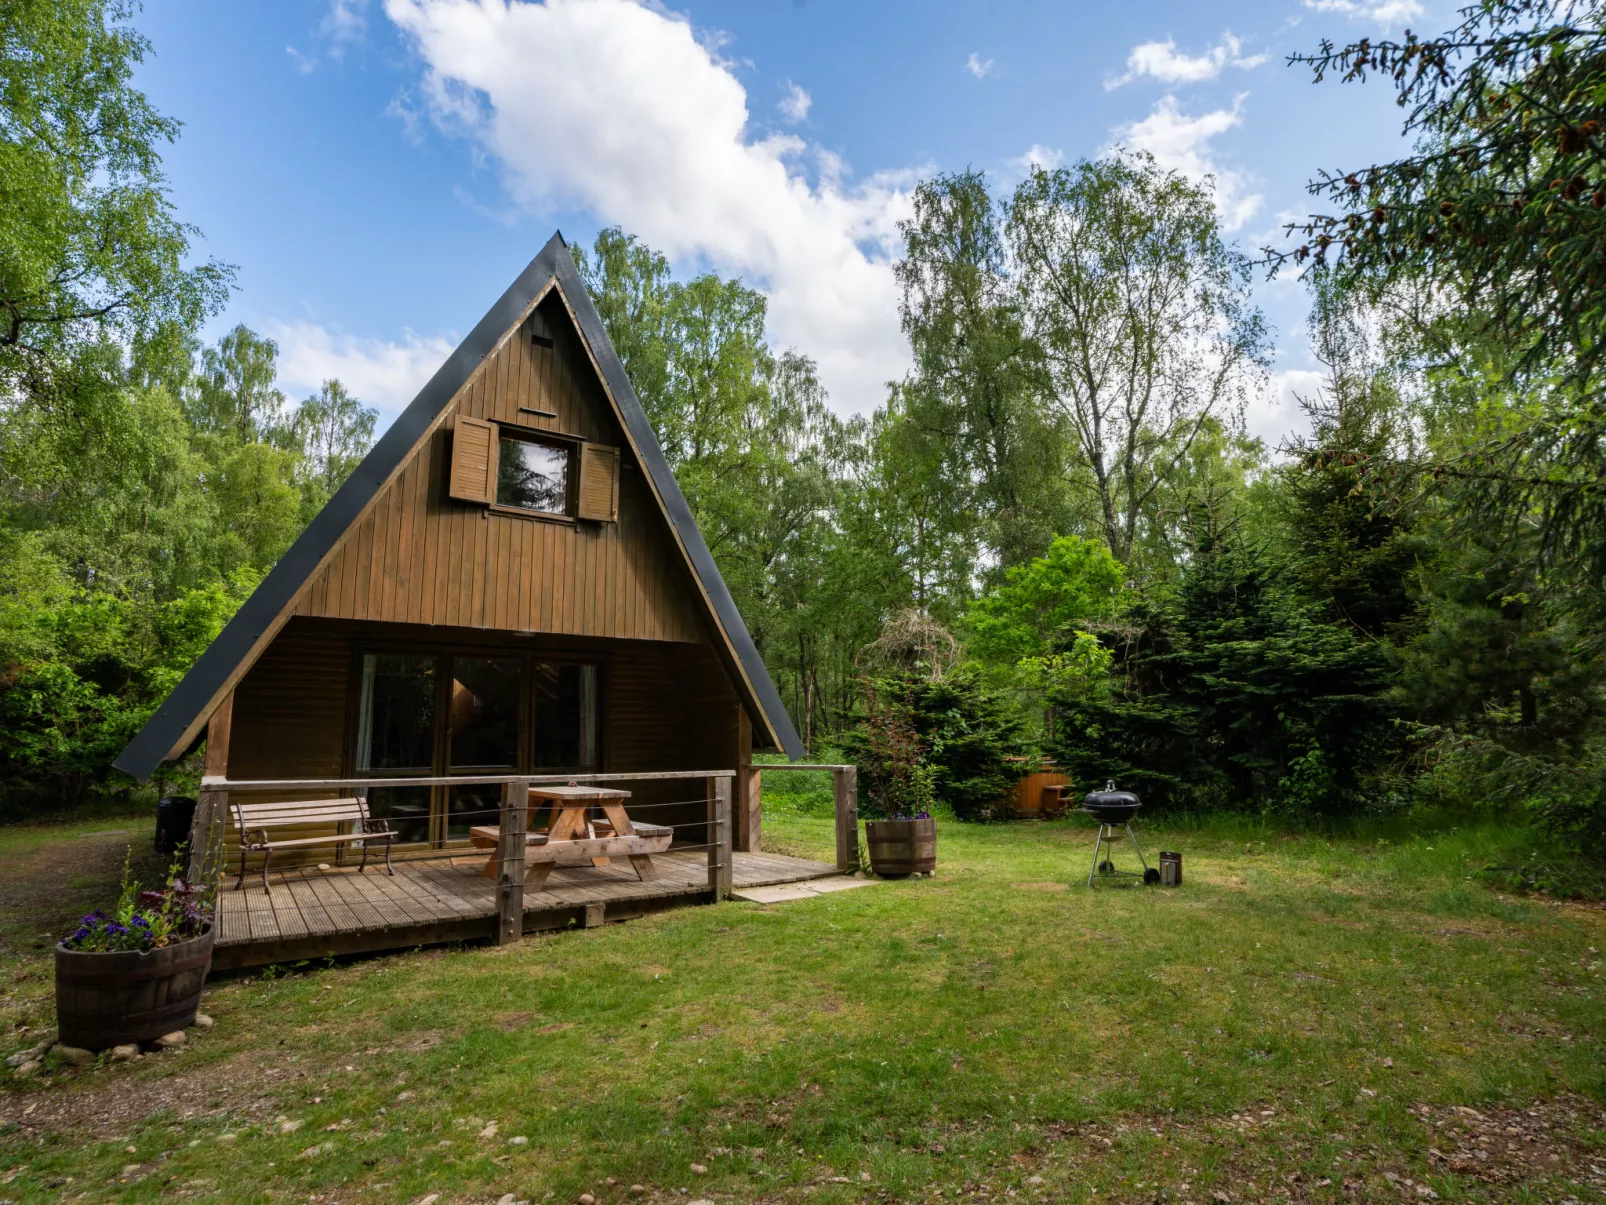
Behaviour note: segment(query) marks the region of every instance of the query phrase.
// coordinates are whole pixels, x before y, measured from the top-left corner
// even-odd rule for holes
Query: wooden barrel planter
[[[866,837],[872,871],[881,878],[901,878],[916,874],[930,874],[934,872],[936,856],[936,824],[933,818],[908,820],[880,820],[866,821]]]
[[[84,952],[56,946],[55,979],[59,1041],[64,1045],[99,1050],[119,1045],[153,1040],[193,1024],[213,952],[213,933],[210,928],[202,935],[147,952]]]

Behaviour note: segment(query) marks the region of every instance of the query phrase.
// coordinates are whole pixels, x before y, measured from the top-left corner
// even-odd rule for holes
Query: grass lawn
[[[1083,888],[1092,828],[1079,818],[1053,823],[940,827],[938,876],[768,907],[735,902],[493,947],[429,951],[215,982],[204,1005],[218,1025],[180,1052],[0,1086],[0,1200],[415,1201],[577,1200],[873,1202],[964,1198],[1033,1201],[1606,1201],[1606,987],[1601,974],[1606,910],[1495,895],[1468,877],[1500,851],[1497,829],[1447,829],[1396,839],[1285,837],[1246,823],[1145,831],[1146,848],[1185,851],[1183,888]],[[66,874],[100,882],[81,851],[130,839],[61,828],[0,831],[0,896],[34,908],[0,923],[10,1050],[49,1021],[48,951],[35,949],[49,893],[19,885],[63,865],[55,912],[68,908]],[[806,797],[772,796],[767,843],[785,852],[827,855],[831,824]]]

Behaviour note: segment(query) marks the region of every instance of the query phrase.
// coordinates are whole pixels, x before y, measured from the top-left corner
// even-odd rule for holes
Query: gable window
[[[552,520],[612,523],[619,521],[620,449],[568,435],[553,435],[462,415],[453,428],[447,492],[452,499],[488,506],[496,510]]]
[[[500,435],[495,501],[498,505],[562,516],[571,513],[569,484],[571,451],[568,446],[504,434]]]

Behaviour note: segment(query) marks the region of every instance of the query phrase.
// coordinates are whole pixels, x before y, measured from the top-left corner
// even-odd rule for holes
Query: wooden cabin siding
[[[351,773],[354,661],[361,650],[378,646],[484,655],[502,652],[594,657],[604,666],[600,739],[603,771],[612,772],[735,768],[742,760],[738,698],[713,647],[706,642],[628,641],[295,617],[280,632],[236,689],[228,771],[231,778],[337,778]],[[627,783],[644,821],[677,825],[677,841],[697,843],[706,839],[703,780]],[[319,846],[274,854],[274,867],[354,860],[357,853]],[[252,800],[333,797],[346,792],[252,793]],[[225,849],[229,874],[238,870],[238,837],[230,818]],[[398,846],[397,857],[436,856],[439,850]],[[275,833],[279,837],[332,834],[327,826]]]
[[[554,342],[550,348],[532,342],[527,327],[517,328],[464,387],[426,443],[389,484],[303,593],[293,613],[302,616],[543,632],[624,639],[701,642],[709,630],[690,572],[611,411],[567,316],[554,314],[546,326]],[[459,415],[575,436],[622,449],[618,522],[546,521],[452,500],[447,495],[450,441]],[[553,411],[553,418],[521,410]]]
[[[343,633],[291,620],[236,687],[227,772],[232,778],[334,778],[344,774],[350,673],[350,642]],[[287,866],[335,860],[334,847],[315,847],[309,850],[285,851],[275,855],[274,864]],[[230,812],[224,837],[227,870],[238,871],[239,838]],[[339,792],[309,792],[251,795],[253,802],[335,797]],[[332,834],[334,825],[275,830],[275,839]]]
[[[739,763],[739,701],[715,654],[708,645],[631,645],[617,648],[611,662],[606,751],[608,769],[615,772],[690,769],[735,769]],[[644,821],[676,825],[676,841],[706,841],[706,784],[683,781],[628,783]]]

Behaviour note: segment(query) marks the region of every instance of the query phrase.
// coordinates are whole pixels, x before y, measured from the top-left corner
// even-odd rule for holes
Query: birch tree
[[[1234,426],[1268,357],[1265,321],[1248,300],[1249,261],[1222,240],[1210,191],[1160,167],[1146,154],[1123,153],[1051,171],[1038,169],[1015,190],[1005,225],[1023,327],[1041,356],[1049,405],[1059,411],[1070,426],[1087,471],[1076,475],[1094,495],[1106,542],[1118,558],[1128,560],[1140,534],[1145,510],[1214,419]]]

